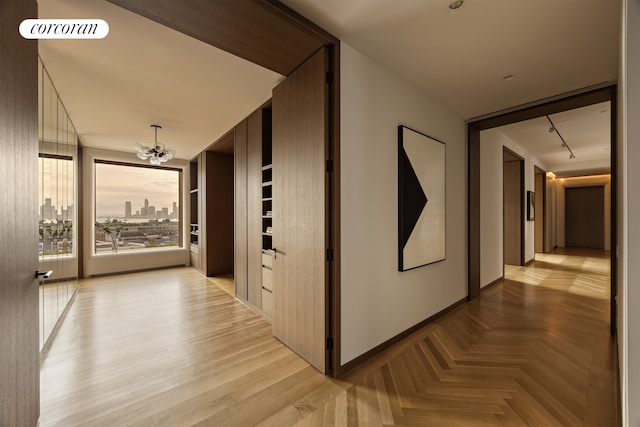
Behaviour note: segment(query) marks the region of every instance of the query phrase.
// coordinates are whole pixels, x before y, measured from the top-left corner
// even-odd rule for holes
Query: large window
[[[181,232],[182,226],[180,211],[180,195],[181,171],[177,169],[163,168],[100,161],[95,160],[95,254],[155,249],[169,247],[182,246]]]

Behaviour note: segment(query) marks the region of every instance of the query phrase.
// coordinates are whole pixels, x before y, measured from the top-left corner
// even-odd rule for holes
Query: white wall
[[[341,363],[344,364],[467,296],[466,255],[466,126],[464,120],[422,94],[416,89],[385,70],[342,42],[341,47],[341,297]],[[446,143],[446,261],[404,272],[398,272],[398,196],[397,191],[398,157],[397,127],[401,123]]]
[[[621,141],[619,148],[619,181],[618,204],[621,208],[618,225],[618,262],[619,268],[618,306],[619,312],[618,330],[623,426],[640,426],[640,345],[640,312],[637,308],[640,303],[640,224],[637,217],[640,210],[640,134],[640,53],[640,2],[636,0],[623,0],[622,53],[621,57],[619,98],[620,112],[619,134]]]
[[[501,132],[498,128],[481,131],[480,138],[481,149],[480,160],[480,225],[481,229],[480,244],[481,257],[480,264],[480,282],[482,288],[503,276],[503,152],[504,146],[524,158],[524,191],[535,191],[535,174],[534,165],[546,171],[546,166],[535,157]],[[524,258],[526,263],[535,257],[535,222],[526,220],[526,197],[523,206],[523,214],[525,222],[525,254]]]
[[[107,254],[94,254],[95,209],[94,196],[95,183],[94,164],[95,159],[124,162],[134,164],[149,164],[138,159],[133,153],[88,148],[84,148],[83,153],[83,197],[82,201],[83,209],[82,221],[84,230],[83,243],[83,271],[84,277],[96,275],[108,274],[190,264],[190,259],[187,238],[189,234],[188,221],[183,220],[183,246],[179,248],[169,248],[149,249],[144,251]],[[189,162],[184,160],[172,159],[170,167],[182,169],[181,210],[182,218],[189,218],[189,190],[185,183],[189,183]]]
[[[566,188],[597,186],[604,186],[604,250],[611,250],[611,182],[610,175],[599,175],[597,176],[592,176],[568,178],[560,178],[556,180],[557,222],[557,247],[566,247]]]

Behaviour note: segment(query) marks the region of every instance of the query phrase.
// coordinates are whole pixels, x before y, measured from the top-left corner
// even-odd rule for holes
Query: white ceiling
[[[555,114],[548,116],[558,132],[550,132],[551,125],[547,117],[542,117],[509,125],[494,129],[483,131],[483,138],[493,132],[499,132],[524,148],[541,162],[546,171],[551,171],[562,177],[581,175],[604,174],[610,172],[610,101],[605,102]],[[570,159],[570,153],[567,148],[562,147],[563,140],[575,155],[575,159]]]
[[[39,18],[101,18],[109,24],[109,35],[101,40],[39,40],[39,51],[84,146],[105,148],[134,152],[133,144],[154,142],[154,131],[149,125],[156,124],[162,126],[157,139],[176,151],[176,158],[190,159],[212,143],[270,98],[272,89],[283,77],[276,73],[246,61],[102,0],[39,0]]]
[[[618,74],[620,0],[545,0],[525,1],[503,0],[466,0],[462,8],[452,12],[448,7],[450,0],[281,0],[286,4],[413,85],[463,118],[468,119],[591,86],[615,82]],[[84,145],[110,147],[131,152],[132,143],[152,140],[151,122],[163,125],[158,138],[178,151],[178,157],[189,158],[207,146],[271,96],[271,89],[283,77],[100,0],[39,0],[40,17],[101,18],[110,24],[110,35],[101,41],[41,41],[41,54],[80,134]],[[563,135],[573,149],[573,130],[568,128]],[[604,129],[593,129],[594,134],[604,134]],[[515,75],[510,81],[502,80],[505,75]]]

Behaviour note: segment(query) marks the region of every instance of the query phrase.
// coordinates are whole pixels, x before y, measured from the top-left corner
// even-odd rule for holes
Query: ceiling
[[[546,171],[554,172],[559,177],[602,174],[610,173],[610,101],[579,108],[512,124],[482,132],[482,138],[489,137],[492,133],[497,132],[505,136],[525,149],[539,160]],[[571,151],[562,146],[563,140]],[[575,159],[570,159],[570,153],[574,153]],[[555,131],[550,131],[552,123]]]
[[[103,0],[39,0],[39,18],[102,18],[110,25],[109,36],[100,40],[39,40],[39,52],[57,90],[76,128],[83,146],[105,148],[134,152],[134,143],[147,144],[154,141],[154,130],[149,126],[154,123],[163,127],[158,133],[158,140],[175,150],[177,158],[190,159],[214,142],[271,97],[272,88],[282,80],[283,76],[149,20]]]
[[[587,87],[615,83],[618,73],[620,0],[539,0],[527,2],[508,0],[466,0],[462,7],[454,11],[449,9],[449,0],[281,0],[288,6],[322,27],[466,120]],[[41,55],[77,128],[84,145],[131,151],[133,143],[150,141],[153,135],[149,125],[155,123],[163,125],[158,138],[177,151],[177,157],[190,158],[209,145],[271,96],[271,89],[284,77],[101,0],[39,0],[40,17],[101,18],[110,24],[109,37],[98,41],[40,41]],[[572,148],[573,132],[583,132],[579,126],[570,126],[561,132]],[[606,130],[592,128],[593,133],[601,136]],[[520,136],[528,133],[518,129]]]

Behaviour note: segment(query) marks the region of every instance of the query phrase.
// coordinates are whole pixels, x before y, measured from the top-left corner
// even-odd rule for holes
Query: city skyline
[[[155,206],[156,209],[166,207],[171,210],[174,202],[179,206],[179,171],[164,169],[157,169],[101,163],[95,163],[96,217],[103,218],[125,218],[125,202],[131,202],[132,208],[132,215],[137,210],[145,206],[145,199],[153,202],[146,206]]]

